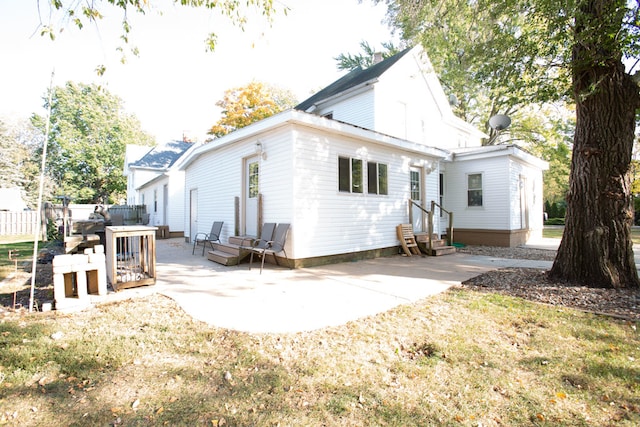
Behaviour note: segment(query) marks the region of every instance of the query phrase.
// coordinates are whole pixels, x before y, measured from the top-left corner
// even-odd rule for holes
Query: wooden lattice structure
[[[142,226],[112,226],[105,227],[106,235],[106,253],[107,279],[115,291],[127,288],[148,285],[154,285],[156,281],[156,227]]]

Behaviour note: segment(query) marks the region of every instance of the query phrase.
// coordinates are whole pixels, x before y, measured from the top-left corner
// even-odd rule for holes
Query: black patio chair
[[[262,257],[262,260],[260,270],[260,275],[262,272],[266,256],[271,253],[274,257],[277,265],[279,265],[277,258],[275,255],[283,251],[290,269],[291,269],[290,262],[286,253],[285,246],[287,233],[291,224],[282,223],[277,225],[273,239],[265,242],[260,241],[261,245],[257,245],[251,248],[250,265],[250,270],[251,268],[254,254]]]
[[[213,243],[217,241],[219,244],[221,240],[219,240],[223,224],[223,221],[217,221],[212,224],[211,229],[209,233],[205,233],[201,232],[196,234],[194,238],[194,244],[192,252],[192,256],[195,252],[195,249],[198,243],[202,242],[203,246],[202,255],[204,255],[205,250],[207,242],[210,244],[212,250],[214,250]]]

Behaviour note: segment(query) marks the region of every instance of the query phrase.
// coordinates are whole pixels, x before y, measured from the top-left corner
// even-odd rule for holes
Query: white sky
[[[53,42],[36,32],[40,19],[37,8],[38,0],[0,0],[0,118],[10,119],[25,118],[35,112],[44,115],[43,100],[54,70],[54,86],[62,86],[67,81],[100,84],[124,100],[127,112],[135,114],[141,122],[143,129],[155,136],[159,142],[182,138],[183,132],[201,139],[218,118],[219,110],[215,105],[226,89],[245,85],[252,80],[259,80],[293,90],[300,102],[345,73],[337,71],[334,57],[342,53],[358,53],[363,39],[376,47],[393,38],[384,20],[385,5],[373,7],[369,1],[345,0],[282,0],[274,2],[280,10],[283,4],[290,8],[288,14],[278,13],[271,28],[261,16],[249,21],[244,33],[210,11],[173,6],[165,0],[164,15],[151,12],[144,16],[128,15],[132,24],[131,45],[140,48],[139,58],[129,54],[127,64],[120,64],[121,55],[115,50],[119,44],[121,12],[110,8],[105,9],[105,17],[97,28],[88,25],[81,31],[69,26]],[[215,52],[206,52],[204,41],[210,30],[218,33],[218,45]],[[108,66],[104,77],[98,77],[94,69],[101,64]],[[40,0],[43,12],[48,13],[48,0]]]

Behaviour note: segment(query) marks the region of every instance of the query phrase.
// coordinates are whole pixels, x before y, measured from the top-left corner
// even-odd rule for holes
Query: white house
[[[177,236],[183,235],[184,213],[184,171],[176,170],[173,166],[178,159],[195,146],[191,142],[173,141],[153,147],[146,147],[146,152],[134,161],[125,163],[125,173],[128,178],[128,205],[146,205],[146,211],[149,215],[149,225],[160,226],[168,226],[171,234]],[[127,153],[131,153],[135,150],[127,146]]]
[[[285,251],[297,266],[397,253],[398,243],[395,226],[412,221],[415,231],[427,231],[426,213],[437,202],[433,217],[435,233],[447,234],[453,225],[455,242],[507,246],[520,244],[542,233],[542,172],[548,165],[514,145],[482,147],[481,141],[486,135],[453,115],[451,108],[428,59],[420,47],[416,46],[363,70],[354,70],[293,109],[245,127],[210,143],[193,148],[176,163],[175,169],[184,171],[184,234],[188,240],[198,232],[207,232],[214,221],[224,221],[222,240],[235,235],[257,235],[261,222],[291,223]],[[444,213],[439,206],[454,214],[452,225]]]
[[[18,187],[13,187],[11,188],[0,188],[0,211],[11,211],[15,212],[22,211],[26,210],[28,208],[23,198],[23,191]]]

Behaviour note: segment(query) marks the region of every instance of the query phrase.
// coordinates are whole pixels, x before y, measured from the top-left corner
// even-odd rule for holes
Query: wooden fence
[[[38,216],[36,211],[18,211],[14,212],[10,211],[0,211],[0,236],[14,236],[31,235],[33,236],[36,231],[37,227]],[[44,231],[46,233],[46,227]]]

